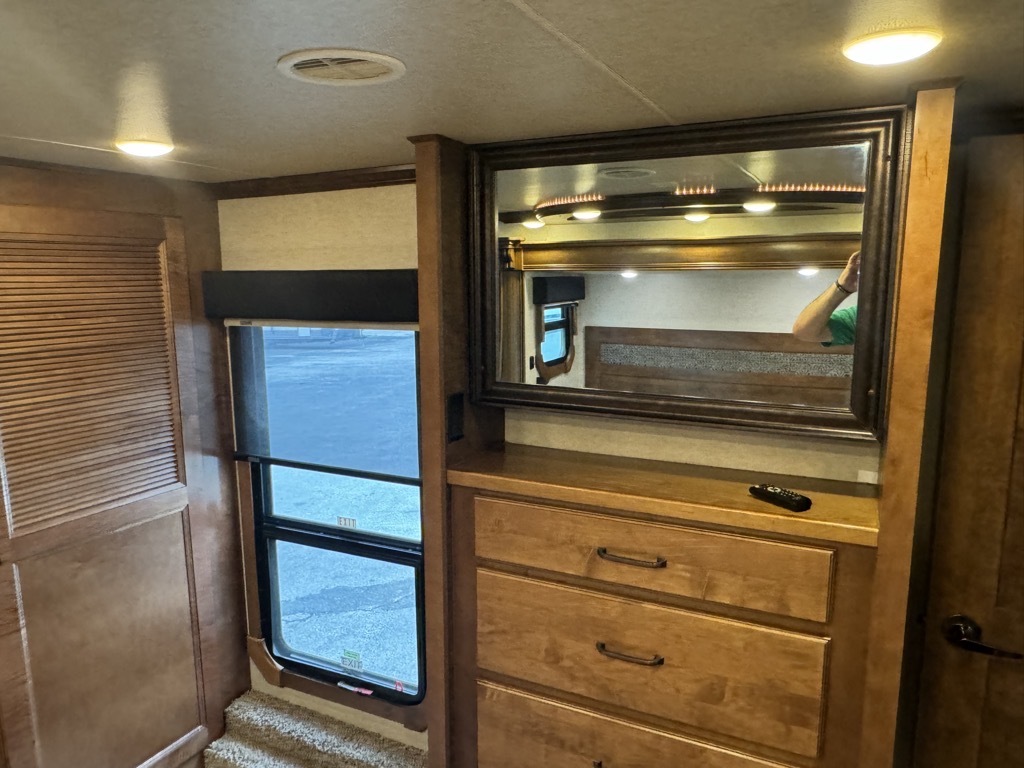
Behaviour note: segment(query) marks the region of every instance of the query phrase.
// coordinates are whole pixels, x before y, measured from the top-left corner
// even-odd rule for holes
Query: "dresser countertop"
[[[756,473],[615,457],[507,444],[502,450],[485,451],[466,458],[450,467],[447,475],[449,484],[494,492],[538,498],[547,501],[615,509],[644,519],[674,522],[694,522],[836,543],[876,547],[878,536],[878,507],[873,487],[803,478],[783,478]],[[749,496],[748,487],[766,481],[798,491],[812,499],[812,509],[798,514]]]

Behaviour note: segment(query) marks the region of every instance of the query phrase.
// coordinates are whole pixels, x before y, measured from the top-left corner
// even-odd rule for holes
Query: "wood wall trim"
[[[452,622],[461,600],[468,598],[455,590],[451,577],[454,551],[458,551],[462,542],[472,541],[472,521],[453,520],[446,481],[447,466],[456,456],[477,450],[482,445],[503,439],[504,412],[468,404],[469,296],[467,226],[467,150],[463,145],[441,136],[422,136],[409,139],[415,144],[419,288],[420,367],[419,374],[423,541],[424,561],[427,682],[428,765],[433,768],[469,768],[476,763],[458,756],[456,739],[466,739],[466,727],[457,728],[465,714],[454,710],[453,669],[465,664],[454,645],[459,635]],[[449,443],[446,414],[450,397],[463,404],[462,438]]]
[[[919,92],[916,103],[901,256],[898,277],[890,370],[888,427],[882,466],[882,488],[879,500],[879,546],[872,597],[862,735],[862,766],[892,766],[897,745],[897,722],[899,714],[916,520],[922,485],[932,473],[922,476],[926,439],[926,409],[934,330],[939,266],[951,146],[954,88]]]
[[[271,684],[277,687],[283,687],[282,676],[283,668],[271,655],[264,640],[261,636],[255,636],[249,635],[247,639],[249,657],[266,680]]]
[[[301,194],[416,183],[415,165],[393,165],[367,168],[324,172],[289,176],[262,178],[214,183],[207,185],[214,196],[219,200]]]

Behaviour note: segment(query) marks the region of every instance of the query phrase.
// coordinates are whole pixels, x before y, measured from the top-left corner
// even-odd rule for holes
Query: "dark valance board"
[[[208,318],[225,318],[275,320],[305,320],[327,322],[418,323],[418,286],[416,270],[311,270],[307,271],[231,271],[203,273],[203,292],[205,313]]]

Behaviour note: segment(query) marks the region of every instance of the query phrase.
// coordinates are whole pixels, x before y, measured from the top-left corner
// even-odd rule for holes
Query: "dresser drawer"
[[[767,541],[742,536],[717,533],[477,496],[475,504],[476,553],[478,557],[703,600],[821,622],[828,621],[833,565],[832,550]]]
[[[703,768],[782,768],[779,764],[694,741],[539,697],[484,683],[478,685],[478,768],[520,768],[527,766],[550,768],[590,768],[593,764],[607,768],[678,768],[682,766],[699,766]]]
[[[812,757],[819,753],[828,640],[760,626],[479,569],[477,576],[477,646],[479,670],[497,673],[679,723]]]

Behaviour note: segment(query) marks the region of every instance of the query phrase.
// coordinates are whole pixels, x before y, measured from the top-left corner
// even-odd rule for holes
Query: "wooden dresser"
[[[838,493],[838,486],[796,486],[813,500],[811,511],[795,514],[749,497],[747,486],[770,479],[752,473],[744,483],[721,472],[669,464],[510,446],[503,452],[481,454],[448,470],[452,493],[452,696],[456,704],[452,748],[456,768],[645,768],[649,766],[731,768],[775,765],[840,768],[857,766],[870,588],[877,537],[877,506],[874,498]]]

